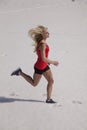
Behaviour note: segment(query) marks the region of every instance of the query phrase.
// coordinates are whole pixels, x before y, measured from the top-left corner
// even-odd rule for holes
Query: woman
[[[52,73],[50,68],[49,65],[52,64],[56,66],[59,64],[58,61],[56,61],[48,59],[49,47],[46,42],[46,40],[49,36],[48,28],[43,26],[38,26],[35,28],[28,31],[30,32],[28,32],[31,38],[34,40],[35,44],[35,51],[38,57],[36,63],[34,65],[34,73],[33,78],[30,76],[24,73],[20,68],[12,72],[11,76],[16,75],[18,76],[19,75],[21,76],[33,86],[36,87],[38,84],[42,76],[43,75],[46,79],[48,83],[47,86],[47,96],[46,103],[54,103],[56,102],[52,100],[51,97],[53,85],[54,81]]]

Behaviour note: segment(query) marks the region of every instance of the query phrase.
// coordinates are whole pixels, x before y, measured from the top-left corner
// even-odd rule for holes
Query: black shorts
[[[48,66],[46,66],[46,68],[42,70],[40,70],[34,67],[35,73],[40,74],[42,74],[51,68]]]

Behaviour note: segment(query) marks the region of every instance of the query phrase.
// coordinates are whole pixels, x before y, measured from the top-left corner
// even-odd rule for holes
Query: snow
[[[0,3],[0,76],[0,130],[86,130],[87,128],[87,67],[87,0],[75,0],[73,3],[72,0],[35,0],[37,1],[31,0],[9,0],[9,2],[5,0],[1,0]],[[47,83],[43,76],[38,86],[35,88],[26,82],[23,78],[19,77],[11,77],[10,75],[13,70],[19,67],[21,67],[24,72],[32,76],[33,74],[33,65],[36,60],[36,56],[33,52],[33,41],[29,38],[27,33],[29,29],[40,24],[49,27],[50,37],[47,41],[50,47],[50,56],[49,54],[50,59],[56,59],[60,63],[58,67],[51,65],[52,70],[54,78],[54,86],[52,96],[52,98],[59,103],[53,105],[45,103],[46,97],[46,87]]]

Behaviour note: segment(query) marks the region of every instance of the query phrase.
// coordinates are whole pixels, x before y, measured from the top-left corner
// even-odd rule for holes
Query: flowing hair
[[[29,36],[31,37],[34,42],[35,49],[34,52],[35,52],[39,49],[41,40],[45,39],[43,38],[43,34],[47,29],[48,28],[41,25],[40,25],[35,28],[30,29],[28,32]]]

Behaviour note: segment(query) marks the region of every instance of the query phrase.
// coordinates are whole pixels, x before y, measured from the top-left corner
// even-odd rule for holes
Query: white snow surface
[[[87,130],[87,0],[35,0],[0,0],[0,130]],[[52,97],[58,103],[53,105],[45,103],[46,97],[46,87],[47,83],[43,76],[39,84],[36,88],[32,87],[29,83],[19,76],[17,78],[16,76],[12,77],[10,75],[13,70],[19,67],[21,67],[24,72],[32,76],[34,71],[33,66],[37,58],[35,53],[33,53],[33,45],[32,47],[33,42],[28,35],[28,30],[32,28],[38,25],[43,25],[48,27],[50,33],[50,37],[47,41],[50,47],[50,54],[48,58],[58,60],[60,64],[56,67],[52,65],[50,66],[53,73],[54,79],[54,83]]]

